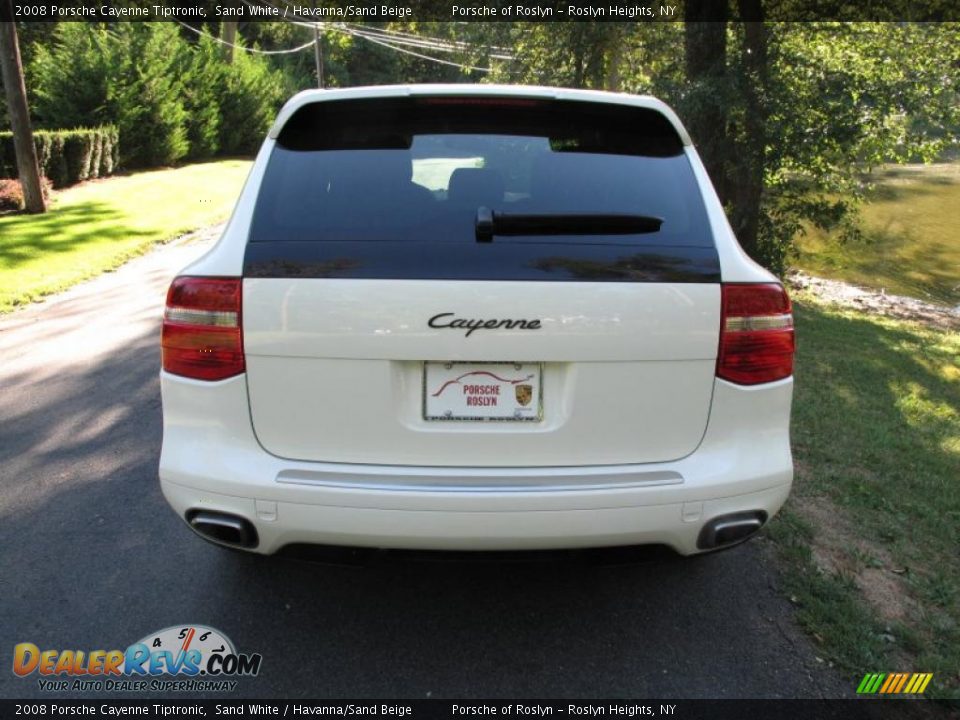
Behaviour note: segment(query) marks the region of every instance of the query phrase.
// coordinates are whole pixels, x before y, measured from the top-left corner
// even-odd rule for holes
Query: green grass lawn
[[[242,160],[225,160],[170,169],[143,172],[86,183],[55,193],[51,209],[47,214],[34,216],[23,214],[0,216],[0,313],[62,289],[121,264],[156,243],[166,241],[186,232],[224,220],[229,215],[249,170],[250,163]]]
[[[769,530],[787,561],[787,588],[798,606],[798,618],[821,645],[822,652],[850,674],[855,686],[865,672],[922,671],[935,673],[927,695],[960,698],[960,385],[960,333],[891,320],[829,306],[801,293],[795,298],[798,348],[792,435],[796,468],[795,489],[783,515]]]
[[[812,274],[851,282],[873,288],[884,288],[889,292],[952,305],[960,304],[960,163],[887,167],[875,174],[876,187],[862,209],[864,241],[844,244],[815,228],[799,241],[798,267]]]

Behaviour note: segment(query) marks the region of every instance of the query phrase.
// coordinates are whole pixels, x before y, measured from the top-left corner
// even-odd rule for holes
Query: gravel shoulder
[[[857,309],[869,313],[878,314],[898,319],[923,322],[946,330],[960,330],[960,306],[954,307],[927,302],[913,298],[868,289],[846,282],[812,276],[801,271],[795,270],[787,274],[786,281],[790,289],[807,291],[822,300],[846,307]]]

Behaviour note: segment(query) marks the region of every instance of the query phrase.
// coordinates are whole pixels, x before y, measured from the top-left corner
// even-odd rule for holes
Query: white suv
[[[741,251],[689,136],[670,107],[650,97],[537,87],[429,85],[307,91],[288,101],[265,140],[224,235],[211,251],[183,271],[169,289],[163,328],[163,445],[159,472],[163,492],[179,516],[208,541],[268,554],[298,544],[417,549],[498,550],[665,544],[684,555],[729,546],[753,534],[782,506],[793,480],[789,436],[794,338],[790,301],[779,282]]]

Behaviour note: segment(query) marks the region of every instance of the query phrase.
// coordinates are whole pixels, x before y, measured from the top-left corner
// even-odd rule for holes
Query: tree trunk
[[[234,55],[234,46],[236,41],[238,21],[221,21],[221,40],[228,44],[223,45],[225,60],[228,64],[232,63]]]
[[[43,213],[47,209],[41,186],[39,166],[31,128],[15,22],[13,22],[12,0],[0,0],[0,63],[13,136],[18,172],[23,193],[26,210],[31,213]]]
[[[606,51],[606,75],[603,89],[614,92],[621,92],[621,79],[620,68],[622,60],[625,35],[623,26],[615,23],[608,32],[608,39]]]
[[[324,66],[323,51],[318,23],[314,23],[313,28],[315,61],[317,80],[317,88],[324,88]]]
[[[685,62],[689,92],[687,126],[721,200],[725,203],[729,198],[727,174],[729,148],[727,140],[727,74],[726,70],[727,50],[727,0],[701,0],[701,2],[689,2],[684,5],[685,33]]]
[[[577,88],[586,88],[586,66],[587,62],[583,48],[582,39],[578,33],[578,28],[574,24],[574,44],[572,49],[574,68],[574,82],[572,87]]]
[[[730,184],[734,191],[733,202],[732,224],[741,245],[748,254],[757,258],[760,218],[765,176],[768,109],[766,101],[768,50],[768,30],[763,21],[762,0],[739,0],[740,16],[748,20],[743,23],[744,38],[742,47],[743,91],[745,110],[743,139],[738,153],[734,181]]]

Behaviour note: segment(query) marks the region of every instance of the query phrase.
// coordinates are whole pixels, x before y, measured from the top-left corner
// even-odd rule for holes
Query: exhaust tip
[[[198,534],[205,539],[218,544],[239,548],[252,549],[258,545],[258,536],[255,528],[251,522],[242,517],[221,512],[204,510],[191,510],[186,513],[186,519],[191,528]]]
[[[760,510],[736,513],[720,516],[707,523],[702,529],[698,537],[697,546],[700,550],[716,549],[731,546],[747,539],[760,530],[767,520],[767,512]]]

